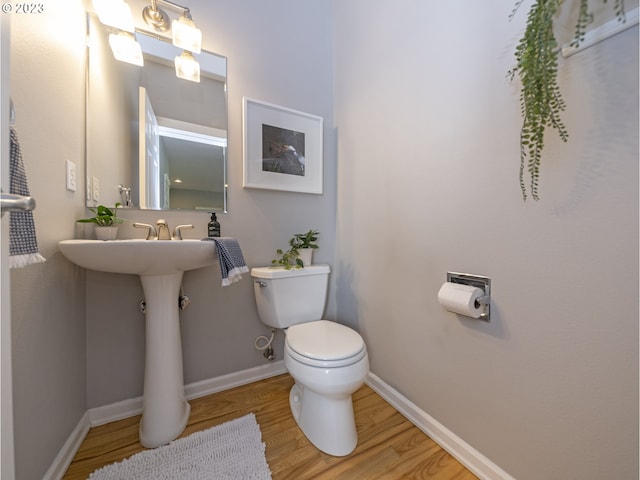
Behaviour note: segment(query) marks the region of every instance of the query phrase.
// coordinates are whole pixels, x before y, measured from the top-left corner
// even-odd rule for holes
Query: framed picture
[[[245,97],[243,101],[243,116],[244,170],[243,187],[289,191],[317,194],[323,194],[323,118],[317,116],[262,102]]]

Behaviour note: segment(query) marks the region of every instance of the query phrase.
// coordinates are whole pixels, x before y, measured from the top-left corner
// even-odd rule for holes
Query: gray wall
[[[569,106],[565,119],[572,135],[568,145],[548,137],[540,201],[521,203],[518,181],[518,88],[505,80],[529,2],[512,23],[507,22],[511,2],[490,9],[475,4],[435,6],[429,2],[250,0],[241,2],[193,0],[188,7],[204,32],[205,48],[229,57],[229,214],[219,216],[224,234],[239,238],[249,265],[265,265],[293,233],[317,227],[322,233],[317,259],[334,267],[328,314],[358,328],[368,340],[373,372],[518,479],[637,478],[638,372],[638,65],[637,28],[561,63],[562,84]],[[19,479],[40,479],[86,409],[141,395],[145,321],[136,308],[142,292],[135,277],[84,272],[60,257],[57,241],[87,233],[73,221],[85,215],[82,186],[75,194],[64,190],[64,159],[76,162],[80,180],[84,175],[84,18],[80,2],[48,4],[44,15],[12,16],[12,93],[32,192],[39,201],[35,216],[45,263],[12,273],[12,300],[17,471]],[[321,196],[242,189],[242,97],[246,96],[325,117],[325,194]],[[219,273],[213,267],[185,274],[184,286],[193,303],[182,315],[186,383],[263,364],[264,358],[253,350],[253,338],[268,331],[257,318],[249,279],[224,289],[219,286]],[[467,320],[443,311],[434,298],[447,270],[468,271],[493,277],[494,317],[489,325]],[[194,237],[204,236],[208,214],[167,212],[162,214],[170,224],[195,223]],[[131,211],[124,214],[134,221],[155,222],[159,213]],[[143,233],[125,225],[122,235],[139,237]]]
[[[84,112],[85,26],[84,11],[80,2],[53,2],[42,15],[12,16],[11,94],[18,111],[18,126],[32,193],[39,203],[35,214],[41,248],[48,263],[12,272],[13,330],[17,475],[20,480],[41,478],[86,409],[142,395],[144,321],[136,306],[142,294],[137,278],[83,271],[67,262],[57,250],[57,241],[91,233],[74,221],[84,216]],[[332,128],[332,52],[331,5],[320,1],[306,2],[304,6],[293,0],[266,3],[256,0],[241,2],[190,2],[191,13],[204,33],[204,48],[229,57],[229,214],[218,214],[224,235],[238,237],[249,266],[269,264],[277,248],[285,245],[291,234],[316,228],[322,233],[316,261],[333,264],[335,248],[335,140]],[[246,96],[321,116],[325,119],[324,196],[242,189],[242,97]],[[263,364],[266,360],[253,347],[254,338],[270,331],[257,320],[250,278],[222,290],[219,271],[213,267],[185,275],[184,286],[193,303],[182,316],[186,383],[193,382]],[[194,223],[198,228],[190,233],[195,238],[205,237],[208,213],[151,212],[130,211],[123,215],[134,221],[151,222],[162,216],[172,225]],[[64,159],[77,163],[79,187],[75,194],[65,190]],[[123,236],[140,237],[142,232],[125,225]],[[332,316],[336,305],[329,305],[328,316]],[[277,347],[281,352],[283,340],[279,337]]]
[[[80,1],[46,3],[46,12],[40,15],[11,15],[10,90],[17,114],[16,125],[31,192],[38,204],[34,214],[40,249],[47,262],[11,271],[12,336],[16,469],[16,478],[23,480],[41,479],[87,408],[85,303],[84,290],[84,272],[68,263],[58,251],[57,242],[75,236],[75,219],[85,215],[83,192],[84,164],[84,93],[85,57],[84,12]],[[76,164],[79,187],[75,194],[65,189],[65,162],[68,158]]]
[[[560,62],[560,81],[568,106],[563,118],[571,134],[566,145],[549,132],[543,159],[540,201],[523,203],[519,188],[519,85],[505,79],[531,3],[527,0],[512,23],[507,20],[514,1],[488,7],[486,2],[450,2],[346,0],[334,2],[335,58],[335,120],[338,132],[338,317],[363,331],[371,355],[371,370],[518,480],[560,479],[638,478],[638,27]],[[449,314],[435,300],[448,270],[492,276],[493,314],[489,324]]]
[[[291,234],[315,228],[322,232],[315,261],[333,264],[335,245],[336,162],[332,110],[332,50],[331,5],[321,1],[307,2],[303,7],[293,0],[266,3],[255,0],[239,2],[191,2],[189,6],[194,19],[203,31],[204,48],[228,57],[229,149],[228,158],[229,214],[218,214],[223,236],[234,236],[239,240],[249,267],[269,265],[278,247],[285,247]],[[186,273],[184,279],[185,293],[193,300],[188,309],[181,314],[185,373],[185,383],[191,383],[263,364],[266,360],[253,346],[255,337],[270,332],[258,319],[250,276],[229,287],[221,288],[218,265]],[[242,96],[250,97],[323,117],[325,122],[324,141],[324,195],[316,195],[242,188]],[[87,272],[87,299],[88,405],[94,407],[141,395],[144,361],[144,318],[137,307],[143,295],[138,279],[121,275]],[[184,233],[189,238],[204,238],[210,215],[205,212],[177,212],[125,211],[122,216],[133,221],[153,223],[160,217],[166,218],[171,227],[183,223],[194,223],[197,229]],[[121,230],[121,237],[143,237],[145,233],[126,224]],[[101,308],[104,296],[118,299],[110,309]],[[282,337],[278,337],[277,349],[282,350]],[[328,317],[336,309],[329,306]]]

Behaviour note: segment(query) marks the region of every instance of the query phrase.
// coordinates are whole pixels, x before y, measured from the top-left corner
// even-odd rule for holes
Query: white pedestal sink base
[[[178,299],[183,272],[161,275],[140,275],[146,302],[146,326],[145,369],[142,418],[139,432],[140,442],[144,447],[153,448],[166,444],[178,437],[186,427],[190,412],[190,406],[185,399],[183,377],[183,364]]]
[[[166,444],[178,437],[186,426],[190,413],[190,406],[186,401],[184,393],[182,349],[179,316],[178,299],[183,272],[212,265],[216,262],[215,243],[196,240],[185,240],[177,241],[129,239],[110,241],[84,240],[66,240],[59,242],[61,252],[73,262],[82,267],[105,272],[140,275],[146,302],[146,323],[145,372],[142,420],[140,424],[140,441],[143,446],[153,448]]]

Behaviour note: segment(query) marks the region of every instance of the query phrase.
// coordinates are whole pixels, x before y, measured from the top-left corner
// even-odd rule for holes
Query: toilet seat
[[[287,331],[285,348],[288,354],[294,359],[305,365],[328,368],[336,368],[350,365],[357,362],[366,356],[366,349],[363,339],[357,332],[350,328],[335,322],[324,320],[319,320],[291,326]]]

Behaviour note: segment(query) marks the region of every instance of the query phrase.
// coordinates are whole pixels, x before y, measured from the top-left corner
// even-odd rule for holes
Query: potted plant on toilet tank
[[[317,242],[319,235],[319,231],[311,229],[305,233],[298,233],[293,235],[289,240],[289,249],[285,251],[281,249],[277,249],[278,258],[272,260],[272,266],[277,267],[282,267],[286,269],[297,268],[302,268],[306,265],[312,265],[313,250],[318,248]]]
[[[124,221],[118,218],[117,217],[117,209],[121,204],[116,202],[115,207],[112,208],[101,205],[95,207],[90,207],[89,210],[95,214],[93,217],[77,220],[78,223],[95,223],[95,232],[97,240],[115,240],[117,237],[117,225]]]

